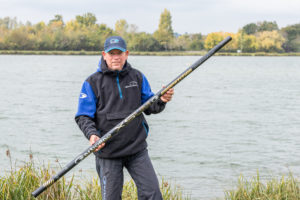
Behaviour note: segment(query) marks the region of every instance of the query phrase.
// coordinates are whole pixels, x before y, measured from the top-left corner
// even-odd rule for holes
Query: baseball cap
[[[125,52],[127,47],[126,48],[126,43],[122,37],[118,36],[114,36],[107,38],[104,45],[104,50],[106,53],[114,49],[118,49],[124,52]]]

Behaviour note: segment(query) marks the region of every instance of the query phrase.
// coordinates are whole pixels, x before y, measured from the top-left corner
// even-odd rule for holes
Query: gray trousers
[[[129,173],[133,179],[137,187],[138,195],[138,200],[162,200],[162,197],[159,186],[159,183],[148,154],[148,150],[146,149],[134,155],[122,158],[114,159],[106,159],[100,158],[96,156],[96,167],[98,174],[100,178],[102,194],[102,200],[121,200],[124,178],[123,172],[123,168],[126,167]]]

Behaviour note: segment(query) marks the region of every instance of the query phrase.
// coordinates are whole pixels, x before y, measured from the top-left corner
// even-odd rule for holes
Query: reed
[[[26,162],[22,166],[17,169],[14,167],[2,177],[0,177],[0,200],[34,200],[35,198],[31,196],[32,191],[33,191],[55,174],[55,171],[50,169],[50,164],[46,165],[44,164],[40,167],[36,167],[31,153],[30,156],[30,161]],[[92,178],[92,180],[83,180],[81,184],[74,182],[74,175],[67,180],[63,177],[44,192],[36,199],[41,200],[101,200],[101,187],[98,178]],[[184,196],[182,189],[177,186],[170,187],[172,186],[164,180],[162,180],[161,191],[163,195],[163,199],[170,200],[177,200],[190,199],[190,197],[186,195]],[[137,200],[137,188],[132,180],[125,183],[123,187],[122,200]],[[10,152],[7,149],[6,155],[11,160]]]
[[[54,55],[96,55],[98,56],[102,53],[99,51],[87,51],[83,50],[79,51],[57,51],[51,50],[47,51],[31,50],[0,50],[0,55]],[[145,52],[139,51],[131,51],[130,53],[131,55],[140,56],[202,56],[206,54],[208,52],[203,50],[204,51],[158,51],[160,52],[152,51]],[[224,52],[220,52],[215,54],[215,56],[300,56],[300,52],[279,53],[259,52],[248,53]]]
[[[274,178],[268,181],[264,182],[260,179],[259,172],[258,174],[249,181],[248,181],[242,176],[239,177],[238,184],[237,188],[234,190],[230,190],[225,192],[225,200],[251,200],[255,199],[260,200],[300,200],[300,185],[299,181],[295,179],[291,172],[287,177],[283,176],[279,179]]]

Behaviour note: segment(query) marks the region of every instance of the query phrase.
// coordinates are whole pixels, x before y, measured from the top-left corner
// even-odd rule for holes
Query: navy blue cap
[[[122,37],[118,36],[113,36],[108,38],[107,38],[104,45],[104,50],[106,53],[114,49],[118,49],[122,51],[123,52],[125,52],[127,48],[126,45],[126,43]]]

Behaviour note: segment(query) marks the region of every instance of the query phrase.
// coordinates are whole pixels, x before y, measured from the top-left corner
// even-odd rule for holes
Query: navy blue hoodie
[[[112,71],[108,69],[105,61],[101,58],[97,72],[88,77],[86,81],[83,84],[80,95],[78,109],[75,119],[79,127],[87,138],[88,140],[92,134],[93,135],[102,136],[154,95],[146,78],[141,72],[131,67],[127,60],[121,71]],[[136,118],[126,126],[120,130],[120,132],[106,143],[105,147],[95,153],[98,156],[102,158],[117,158],[132,155],[146,148],[147,147],[146,138],[148,134],[149,128],[143,114]],[[148,115],[152,113],[160,113],[165,107],[165,103],[159,100],[150,106],[144,113]]]

